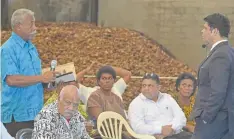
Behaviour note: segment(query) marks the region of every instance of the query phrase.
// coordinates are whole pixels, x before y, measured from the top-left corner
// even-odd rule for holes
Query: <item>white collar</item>
[[[149,99],[143,95],[143,93],[140,94],[141,99],[145,100],[154,101],[150,99]],[[161,92],[159,92],[158,95],[158,97],[157,101],[163,96]]]
[[[229,40],[224,39],[220,41],[218,41],[211,46],[213,47],[209,50],[212,51],[212,49],[215,49],[213,48],[219,44],[219,43],[224,42]]]

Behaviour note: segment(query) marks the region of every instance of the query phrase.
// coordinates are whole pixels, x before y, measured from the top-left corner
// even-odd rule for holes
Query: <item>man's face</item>
[[[201,32],[202,34],[202,38],[206,45],[213,45],[214,35],[214,30],[216,29],[212,29],[208,24],[209,23],[205,23]]]
[[[159,90],[160,90],[161,86],[156,83],[157,82],[151,79],[144,79],[142,82],[141,92],[142,92],[145,97],[152,100],[153,99],[157,98]]]
[[[27,40],[31,40],[35,37],[36,33],[36,29],[37,29],[35,25],[35,19],[34,17],[30,15],[26,15],[24,18],[23,22],[17,25],[17,29],[23,38],[23,39],[27,41]]]
[[[74,114],[78,109],[79,104],[80,100],[77,93],[77,89],[69,89],[65,90],[61,90],[65,92],[60,92],[64,94],[60,95],[58,102],[59,104],[59,110],[60,114],[66,118],[67,119],[71,119]]]
[[[101,76],[100,81],[99,79],[98,83],[101,89],[102,88],[104,90],[111,90],[115,81],[112,75],[107,73],[103,73]]]

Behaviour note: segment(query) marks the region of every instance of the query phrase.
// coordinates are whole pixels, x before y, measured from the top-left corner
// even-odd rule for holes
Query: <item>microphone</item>
[[[51,63],[50,71],[55,71],[55,69],[57,65],[57,60],[52,60]],[[48,88],[51,88],[55,86],[55,82],[51,82],[53,83],[48,83]]]
[[[53,60],[51,61],[51,65],[50,69],[51,71],[55,71],[55,69],[57,65],[57,60]]]
[[[204,43],[202,46],[202,48],[206,48],[207,47]]]

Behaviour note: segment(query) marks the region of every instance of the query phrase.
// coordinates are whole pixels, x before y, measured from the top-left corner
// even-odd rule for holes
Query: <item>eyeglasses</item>
[[[146,73],[145,76],[155,77],[158,76],[154,73]]]
[[[67,100],[63,100],[65,106],[71,106],[72,104],[73,108],[78,108],[79,104],[80,103],[73,103]]]

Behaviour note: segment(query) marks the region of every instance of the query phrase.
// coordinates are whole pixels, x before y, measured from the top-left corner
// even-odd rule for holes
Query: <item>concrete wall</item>
[[[56,22],[63,21],[78,21],[89,22],[91,19],[90,14],[92,10],[90,5],[93,0],[8,0],[8,15],[9,19],[10,19],[13,12],[17,9],[22,8],[26,8],[30,9],[35,12],[36,20],[43,21],[58,21]]]
[[[3,29],[7,28],[8,24],[8,7],[7,9],[8,4],[8,0],[1,0],[1,25],[2,29]]]
[[[231,43],[234,47],[234,4],[234,0],[99,0],[98,24],[102,26],[111,26],[124,27],[132,29],[143,32],[157,41],[170,50],[179,60],[183,61],[188,64],[192,67],[196,68],[202,60],[206,55],[205,49],[201,48],[202,41],[200,32],[202,28],[203,24],[203,18],[209,14],[216,12],[224,13],[230,19],[232,27],[232,33],[230,37]]]
[[[220,12],[228,16],[231,21],[232,27],[230,39],[233,46],[234,46],[234,34],[233,36],[234,28],[234,0],[98,0],[98,10],[99,8],[98,17],[98,24],[102,26],[112,26],[130,28],[142,32],[151,37],[171,51],[179,60],[183,61],[193,67],[196,68],[201,61],[206,55],[206,50],[201,48],[202,40],[200,36],[200,32],[204,23],[202,19],[207,15],[214,12]],[[88,22],[92,21],[95,22],[96,18],[94,2],[97,2],[97,0],[8,0],[8,17],[10,18],[14,10],[21,8],[29,8],[35,12],[37,20],[46,21],[79,21]]]

